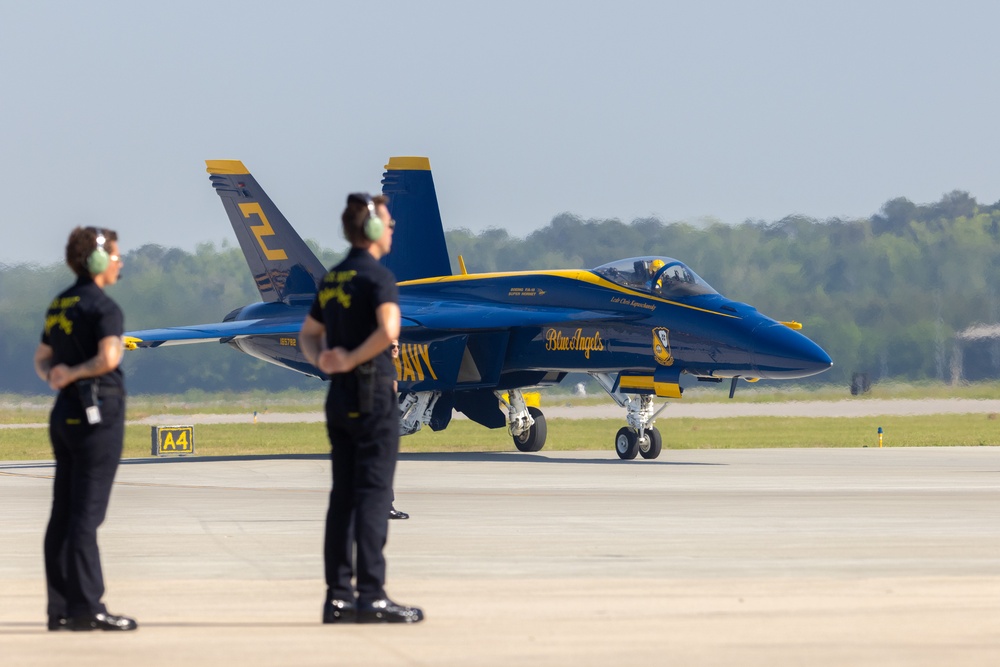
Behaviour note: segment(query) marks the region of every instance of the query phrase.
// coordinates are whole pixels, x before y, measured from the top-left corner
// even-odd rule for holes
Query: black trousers
[[[327,599],[353,600],[355,588],[352,584],[356,551],[356,586],[358,602],[366,603],[386,597],[384,589],[386,566],[383,553],[388,531],[388,515],[392,502],[392,484],[399,447],[399,426],[398,407],[389,377],[379,383],[372,413],[362,415],[357,412],[356,388],[352,374],[333,376],[326,404],[327,427],[331,448],[333,482],[327,516],[324,553]]]
[[[50,436],[56,461],[52,510],[44,541],[45,568],[48,592],[48,615],[53,616],[77,616],[107,612],[101,600],[105,589],[97,541],[97,529],[104,521],[113,482],[123,449],[125,402],[124,396],[103,397],[100,401],[101,424],[89,425],[73,388],[59,393],[50,417]]]

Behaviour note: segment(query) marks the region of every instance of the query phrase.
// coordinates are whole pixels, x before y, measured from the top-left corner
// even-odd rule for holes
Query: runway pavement
[[[388,547],[388,593],[399,601],[423,606],[428,620],[416,626],[323,626],[318,622],[323,593],[320,545],[329,481],[329,463],[322,457],[159,460],[130,460],[121,466],[101,541],[111,612],[133,614],[141,626],[129,634],[46,633],[41,546],[51,490],[51,463],[0,463],[0,665],[436,665],[462,667],[482,665],[996,665],[1000,660],[1000,447],[928,449],[668,450],[657,461],[619,461],[612,452],[403,454],[397,474],[396,506],[411,513],[410,521],[392,522]]]

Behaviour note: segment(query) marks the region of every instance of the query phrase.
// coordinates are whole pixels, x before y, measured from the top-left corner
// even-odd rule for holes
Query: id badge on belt
[[[101,415],[98,400],[98,380],[90,380],[81,380],[76,383],[79,394],[79,400],[84,408],[88,423],[92,425],[101,423]]]

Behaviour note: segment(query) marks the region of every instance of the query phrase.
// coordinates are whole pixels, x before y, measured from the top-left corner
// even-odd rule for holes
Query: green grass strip
[[[797,447],[878,447],[877,428],[884,428],[883,447],[1000,446],[1000,422],[995,415],[969,414],[965,415],[891,416],[848,418],[800,418],[754,417],[707,419],[682,418],[657,420],[665,449],[792,448]],[[195,426],[196,455],[204,456],[228,456],[326,453],[329,448],[324,425],[320,423],[205,424]],[[434,432],[427,428],[401,440],[401,452],[516,451],[506,429],[487,429],[467,420],[454,420],[445,431]],[[614,436],[625,422],[612,419],[574,420],[548,420],[546,451],[605,450],[612,454]],[[52,459],[46,428],[0,428],[0,461]],[[151,426],[129,425],[126,429],[125,458],[150,457]]]

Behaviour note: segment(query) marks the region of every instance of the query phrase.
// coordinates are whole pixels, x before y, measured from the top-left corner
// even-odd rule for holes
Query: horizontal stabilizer
[[[297,337],[302,325],[302,317],[296,318],[273,318],[235,321],[134,331],[126,332],[126,345],[130,348],[153,348],[162,346],[221,341],[225,342],[243,336],[268,335],[286,335],[291,338]]]

